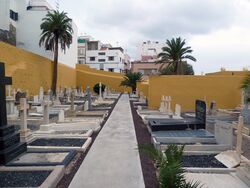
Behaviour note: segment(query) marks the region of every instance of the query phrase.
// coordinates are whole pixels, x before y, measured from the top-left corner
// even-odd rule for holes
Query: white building
[[[83,36],[78,38],[78,63],[81,64],[86,64],[90,66],[92,68],[99,70],[121,73],[126,71],[127,66],[128,62],[130,65],[130,58],[127,54],[125,57],[124,51],[122,47],[113,47],[109,44],[103,44],[99,41],[93,40],[93,38],[88,36]]]
[[[39,42],[41,34],[40,24],[42,23],[42,18],[44,18],[48,12],[53,9],[50,5],[46,0],[0,0],[0,29],[2,33],[9,33],[8,35],[14,38],[12,44],[14,44],[18,47],[37,54],[48,58],[53,60],[53,52],[46,50],[43,46],[41,47],[39,46]],[[77,62],[77,26],[72,22],[73,31],[74,29],[73,37],[73,41],[68,50],[67,48],[65,53],[59,49],[59,62],[70,66],[74,67]],[[1,41],[1,34],[0,39]]]
[[[162,52],[162,49],[165,45],[166,47],[166,44],[161,42],[155,41],[146,41],[148,42],[143,42],[139,47],[139,51],[140,61],[145,62],[153,62],[158,59],[157,58],[158,54]]]

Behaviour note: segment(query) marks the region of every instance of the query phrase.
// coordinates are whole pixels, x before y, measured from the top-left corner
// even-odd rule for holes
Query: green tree
[[[192,65],[187,63],[188,62],[183,62],[182,65],[182,71],[183,75],[194,75],[194,71]],[[161,69],[160,68],[160,73],[163,75],[173,75],[175,74],[174,70],[174,66],[172,65],[165,67]]]
[[[62,51],[66,52],[66,47],[69,48],[71,43],[72,43],[72,36],[73,32],[72,25],[72,19],[69,18],[65,12],[61,12],[57,11],[52,11],[47,13],[46,17],[42,19],[42,23],[41,23],[40,27],[42,31],[41,36],[39,43],[40,46],[44,46],[46,50],[50,50],[54,52],[53,76],[52,82],[52,86],[51,88],[54,96],[56,95],[57,81],[58,56],[59,44]]]
[[[157,56],[161,59],[156,63],[159,63],[163,65],[164,66],[165,64],[167,69],[169,66],[173,66],[174,72],[176,75],[180,75],[183,74],[182,67],[183,61],[186,59],[188,59],[192,61],[197,61],[195,60],[197,59],[190,55],[193,51],[190,46],[185,47],[186,43],[184,39],[183,41],[180,37],[176,38],[172,38],[171,40],[167,40],[166,42],[167,46],[162,48],[163,52],[162,52]]]
[[[131,87],[132,91],[132,92],[136,91],[136,85],[137,81],[142,81],[142,75],[143,77],[142,73],[138,72],[133,73],[131,72],[127,73],[124,77],[124,79],[121,83],[120,86]]]

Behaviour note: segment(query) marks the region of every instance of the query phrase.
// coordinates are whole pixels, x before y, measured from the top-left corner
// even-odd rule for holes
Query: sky
[[[250,0],[47,0],[54,6],[56,1],[59,1],[59,10],[67,12],[74,21],[78,27],[78,35],[91,35],[94,39],[117,46],[122,46],[133,59],[138,59],[139,55],[138,46],[144,41],[156,41],[163,42],[174,37],[180,37],[186,40],[187,45],[192,47],[193,51],[193,56],[197,58],[197,62],[187,61],[193,65],[196,74],[199,74],[218,71],[223,67],[227,70],[242,70],[244,67],[250,69]]]

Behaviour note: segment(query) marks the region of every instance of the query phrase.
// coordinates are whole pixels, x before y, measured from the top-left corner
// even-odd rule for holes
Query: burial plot
[[[39,137],[41,138],[36,138],[28,144],[28,148],[31,149],[33,150],[31,151],[56,151],[60,150],[69,151],[73,150],[82,151],[86,151],[86,150],[90,144],[92,139],[90,138],[76,138],[72,137],[58,138],[54,137],[56,138],[43,137],[45,138]]]
[[[195,113],[196,114],[195,118],[191,118],[175,119],[165,119],[165,118],[162,120],[158,119],[154,120],[153,119],[149,121],[149,127],[152,132],[156,131],[171,130],[176,130],[195,129],[205,129],[206,119],[206,104],[204,101],[196,100],[196,104]]]
[[[9,77],[5,77],[5,68],[4,63],[0,63],[0,164],[5,164],[16,157],[22,153],[26,151],[26,143],[21,143],[20,140],[20,133],[19,133],[15,131],[15,127],[12,125],[7,125],[6,101],[6,94],[5,85],[10,84],[12,83],[12,79]]]

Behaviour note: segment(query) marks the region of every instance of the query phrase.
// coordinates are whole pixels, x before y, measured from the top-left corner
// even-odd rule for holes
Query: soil
[[[80,147],[85,143],[87,139],[83,139],[67,138],[39,138],[35,140],[28,144],[30,146],[50,146],[73,147]]]
[[[140,151],[139,152],[140,158],[143,175],[144,178],[145,188],[159,188],[159,184],[156,175],[156,169],[155,169],[153,160],[152,160],[144,153]],[[139,145],[146,144],[151,144],[151,136],[142,120],[138,114],[137,113],[132,101],[130,101],[130,104],[133,118],[135,129],[137,140],[137,141]]]

